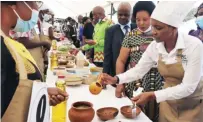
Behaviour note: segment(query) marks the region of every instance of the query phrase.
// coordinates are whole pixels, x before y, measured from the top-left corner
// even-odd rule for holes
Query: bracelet
[[[117,78],[116,84],[119,84],[120,80],[118,76],[114,76]]]

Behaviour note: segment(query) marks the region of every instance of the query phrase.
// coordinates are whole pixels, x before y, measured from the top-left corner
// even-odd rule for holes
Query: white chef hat
[[[174,27],[176,27],[178,28],[182,23],[186,16],[192,8],[195,2],[196,1],[162,1],[158,3],[151,16],[151,18],[152,18],[168,25],[170,25]]]

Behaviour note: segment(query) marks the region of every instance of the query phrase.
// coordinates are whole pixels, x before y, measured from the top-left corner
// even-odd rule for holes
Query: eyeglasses
[[[38,9],[42,7],[43,3],[42,1],[36,1],[36,6],[37,4]]]

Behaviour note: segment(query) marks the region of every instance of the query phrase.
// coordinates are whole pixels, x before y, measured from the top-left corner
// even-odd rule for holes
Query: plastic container
[[[83,53],[81,51],[77,53],[79,54],[76,55],[76,67],[79,68],[83,68],[84,66],[85,61]]]

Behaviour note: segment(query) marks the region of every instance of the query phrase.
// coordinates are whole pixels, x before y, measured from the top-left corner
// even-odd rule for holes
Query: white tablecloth
[[[102,91],[99,95],[92,95],[89,91],[89,86],[87,85],[80,85],[82,86],[71,87],[67,87],[67,91],[70,95],[68,102],[68,107],[67,105],[68,111],[71,107],[72,103],[79,101],[88,101],[92,103],[93,103],[93,107],[95,111],[95,116],[92,122],[103,122],[98,118],[96,114],[96,110],[103,107],[114,107],[118,109],[119,109],[119,113],[115,120],[119,120],[114,122],[117,122],[123,120],[123,122],[151,122],[146,116],[144,113],[142,113],[136,118],[134,120],[130,119],[126,119],[120,112],[120,108],[123,106],[128,105],[132,105],[132,103],[127,97],[123,98],[116,98],[115,95],[115,88],[114,88],[111,86],[107,86],[107,89]]]
[[[121,107],[126,105],[130,105],[132,104],[130,100],[127,97],[123,98],[116,98],[115,95],[115,88],[111,87],[112,86],[107,86],[107,89],[102,91],[99,95],[93,95],[89,92],[89,88],[88,85],[81,85],[79,86],[68,86],[66,90],[68,92],[69,96],[69,98],[67,102],[67,122],[70,122],[68,118],[68,112],[71,106],[74,102],[81,101],[88,101],[92,103],[95,111],[95,116],[93,121],[91,122],[103,122],[97,117],[96,112],[96,110],[103,107],[115,107],[120,110]],[[152,122],[152,121],[148,119],[148,118],[145,114],[141,112],[141,113],[137,118],[133,120],[131,119],[127,119],[122,116],[120,112],[119,112],[118,116],[114,119],[114,121],[112,119],[112,122],[119,122],[119,121],[126,122]],[[53,75],[53,71],[52,73],[49,69],[47,72],[47,77],[46,82],[48,85],[49,86],[54,86],[55,82],[57,79],[57,77]]]
[[[141,113],[137,118],[133,119],[127,119],[122,116],[120,112],[120,108],[123,106],[128,105],[132,105],[131,101],[126,97],[124,98],[116,98],[115,95],[115,88],[111,87],[112,86],[107,86],[107,89],[102,91],[99,95],[93,95],[89,92],[89,88],[88,85],[81,85],[79,86],[71,86],[67,87],[66,91],[67,91],[69,95],[69,99],[67,101],[67,122],[71,122],[70,121],[68,117],[68,112],[74,102],[81,101],[88,101],[92,103],[95,111],[95,116],[92,122],[103,122],[97,117],[96,112],[96,110],[103,107],[117,107],[115,108],[119,109],[119,113],[117,117],[113,120],[107,122],[117,122],[121,121],[122,122],[152,122],[142,111]],[[48,67],[46,82],[48,86],[55,86],[55,83],[57,79],[57,77],[53,75],[53,73]],[[91,67],[92,63],[90,66]]]

